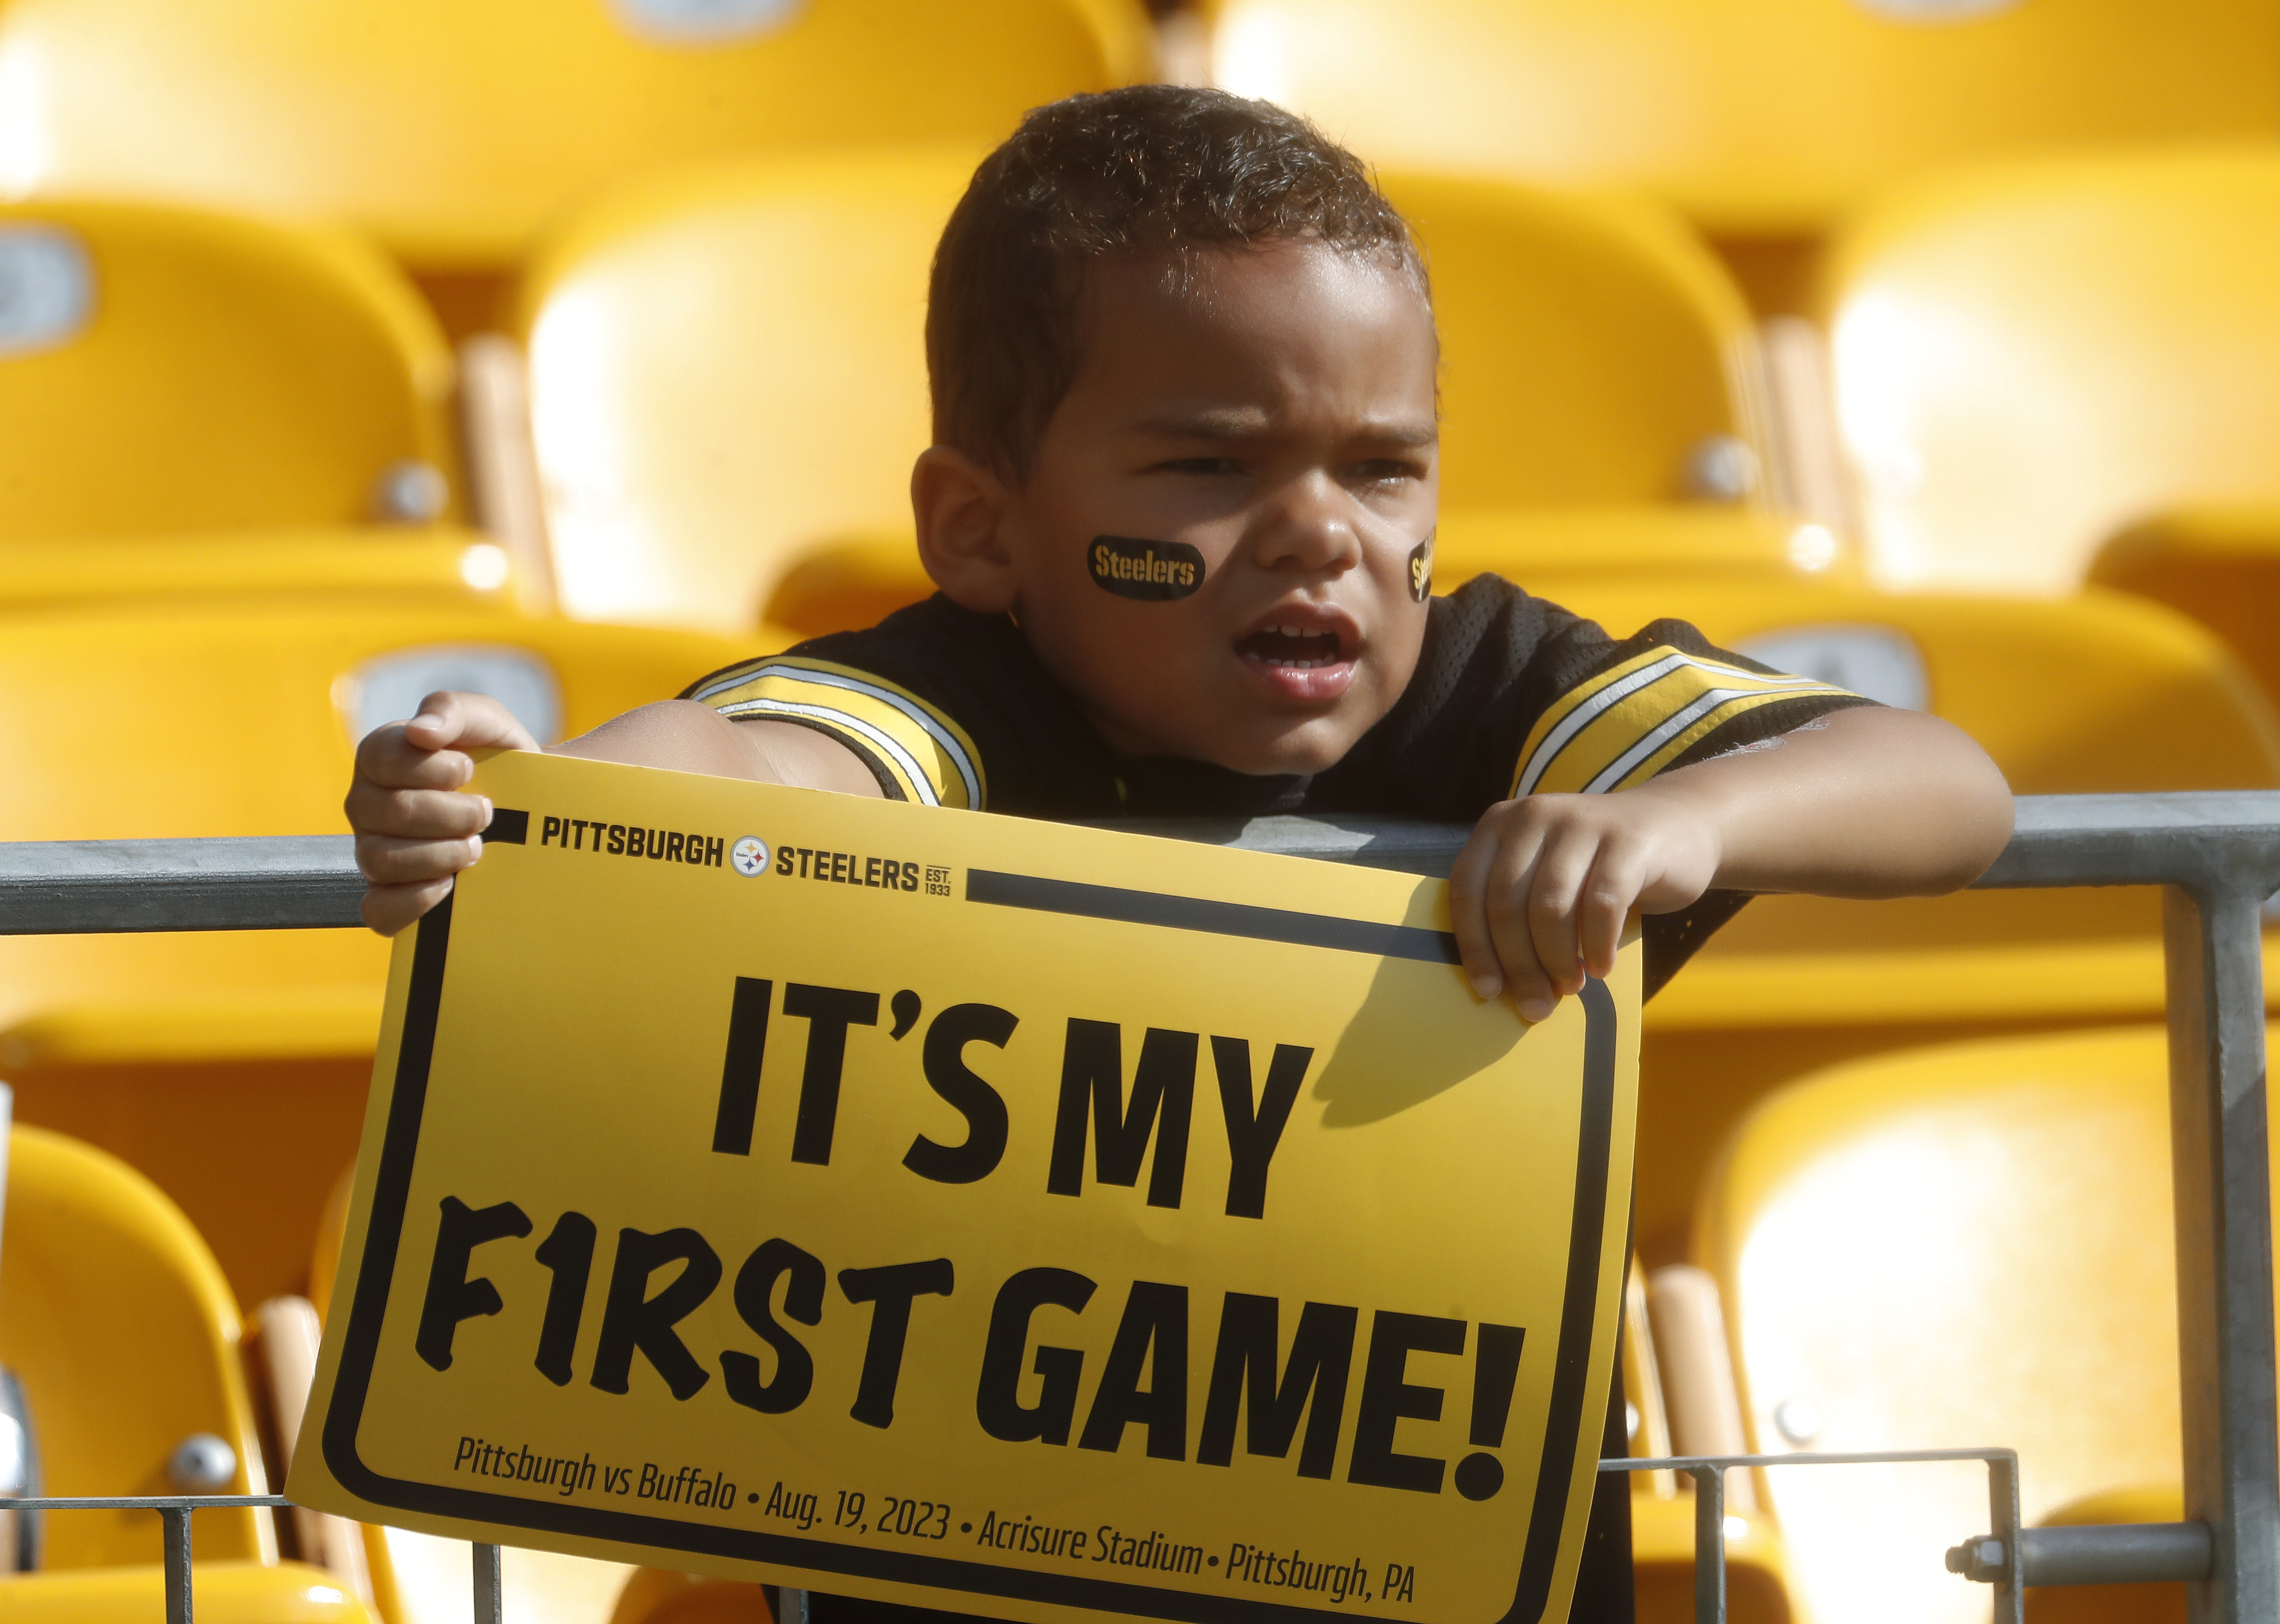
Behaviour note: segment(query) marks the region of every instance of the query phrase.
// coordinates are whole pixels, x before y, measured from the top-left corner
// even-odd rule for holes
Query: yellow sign
[[[1219,1624],[1344,1615],[1457,1624],[1565,1617],[1596,1466],[1624,1258],[1637,1055],[1637,953],[1538,1028],[1473,998],[1454,966],[1444,884],[1406,875],[1023,820],[518,753],[486,761],[475,783],[500,809],[482,861],[397,951],[344,1253],[293,1497],[371,1521],[1010,1618],[1053,1620],[1077,1608]]]

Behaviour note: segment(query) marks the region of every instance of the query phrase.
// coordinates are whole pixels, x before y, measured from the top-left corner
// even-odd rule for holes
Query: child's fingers
[[[485,695],[441,691],[424,697],[417,714],[402,725],[407,738],[414,747],[428,750],[499,748],[536,750],[540,745],[503,704]]]
[[[1579,910],[1578,929],[1583,969],[1590,974],[1603,977],[1612,973],[1629,915],[1645,884],[1646,865],[1644,855],[1630,843],[1612,840],[1601,847],[1584,885]]]
[[[429,911],[451,891],[452,882],[449,878],[416,884],[374,886],[368,889],[361,904],[361,916],[366,925],[379,934],[390,936]]]
[[[351,828],[358,833],[419,840],[449,839],[481,834],[489,823],[493,811],[489,798],[452,790],[387,789],[359,780],[352,787],[343,804]]]
[[[358,867],[370,883],[381,886],[423,882],[449,877],[465,870],[481,858],[481,842],[479,836],[441,840],[411,839],[364,833],[356,837]]]
[[[1524,1018],[1531,1021],[1547,1019],[1560,994],[1537,952],[1529,917],[1529,896],[1546,848],[1546,834],[1538,821],[1532,818],[1506,833],[1487,881],[1485,911],[1506,995]]]
[[[1504,989],[1504,979],[1490,927],[1485,906],[1488,876],[1501,843],[1494,827],[1485,820],[1476,827],[1452,868],[1450,895],[1452,934],[1456,936],[1463,972],[1476,996],[1485,1000],[1498,997]]]
[[[368,783],[389,789],[428,789],[447,790],[458,789],[473,774],[473,758],[455,750],[427,747],[415,741],[408,723],[390,723],[374,730],[358,745],[354,781],[359,785]]]
[[[1563,826],[1550,833],[1529,874],[1516,878],[1512,893],[1525,929],[1525,946],[1544,977],[1545,1004],[1580,989],[1583,974],[1577,915],[1579,899],[1597,851],[1598,839],[1590,830]],[[1532,1020],[1546,1018],[1548,1006],[1541,1015],[1524,1006],[1521,1012]]]
[[[390,935],[429,910],[449,892],[454,877],[481,858],[481,834],[493,813],[488,798],[458,793],[474,770],[469,750],[489,748],[537,750],[537,743],[504,706],[484,696],[440,692],[425,697],[415,717],[375,729],[358,744],[355,774],[343,808],[355,832],[358,866],[370,883],[360,911],[368,927]]]
[[[505,707],[485,696],[444,692],[427,696],[415,717],[376,728],[359,743],[356,754],[356,776],[387,787],[453,789],[466,782],[474,766],[466,750],[489,748],[537,750],[537,743]]]

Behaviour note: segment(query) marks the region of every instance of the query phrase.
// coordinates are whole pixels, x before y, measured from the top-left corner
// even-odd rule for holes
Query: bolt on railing
[[[2163,887],[2186,1520],[2176,1524],[2021,1529],[2016,1454],[1999,1449],[1602,1460],[1601,1472],[1683,1471],[1697,1485],[1697,1624],[1724,1619],[1724,1474],[1752,1467],[1980,1459],[1990,1466],[1991,1529],[1949,1551],[1950,1568],[1994,1586],[1996,1624],[2020,1624],[2026,1585],[2184,1580],[2192,1624],[2266,1624],[2280,1616],[2280,1417],[2276,1417],[2261,927],[2264,904],[2280,890],[2280,791],[2021,797],[2014,838],[1978,886],[1988,889],[2150,884]],[[354,927],[363,888],[345,835],[284,838],[0,843],[0,935]],[[1470,827],[1364,816],[1239,820],[1182,820],[1104,826],[1270,852],[1445,876]],[[202,1506],[284,1506],[279,1496],[0,1498],[0,1509],[154,1508],[166,1517],[168,1624],[189,1624],[189,1512]],[[474,1576],[476,1624],[500,1624],[498,1547],[476,1546]]]

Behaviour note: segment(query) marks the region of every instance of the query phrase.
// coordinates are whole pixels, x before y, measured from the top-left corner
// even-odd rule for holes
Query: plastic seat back
[[[852,535],[907,534],[909,466],[930,437],[922,337],[927,277],[936,237],[979,156],[971,149],[922,148],[764,161],[687,173],[633,188],[585,212],[535,262],[523,295],[534,435],[563,606],[578,617],[734,628],[751,625],[785,576],[820,547]],[[1755,466],[1754,355],[1745,311],[1713,260],[1652,208],[1534,191],[1500,182],[1394,175],[1388,191],[1415,221],[1432,262],[1445,365],[1444,503],[1452,510],[1670,502],[1687,496],[1703,451],[1737,449],[1743,466]]]
[[[2261,0],[2191,0],[2159,7],[2114,0],[2049,4],[1906,0],[1212,0],[1215,81],[1302,110],[1375,161],[1650,189],[1722,236],[1809,236],[1868,188],[1928,164],[2071,144],[2280,131],[2280,13]]]
[[[1759,897],[1726,925],[1646,1008],[1636,1219],[1642,1246],[1663,1251],[1678,1243],[1714,1148],[1751,1104],[1783,1081],[1840,1059],[1974,1034],[2157,1019],[2164,1005],[2160,899],[2152,887],[1991,890],[1870,902],[1800,896]],[[1824,583],[1562,581],[1552,596],[1624,635],[1662,614],[1688,618],[1722,645],[1950,720],[1981,743],[2020,795],[2280,787],[2280,729],[2262,697],[2211,636],[2176,614],[2115,594],[2089,593],[2062,603],[1883,593]]]
[[[2179,1415],[2165,1035],[2149,1028],[1948,1046],[1880,1058],[1818,1074],[1760,1105],[1730,1141],[1699,1212],[1696,1251],[1720,1281],[1753,1444],[1761,1451],[1875,1451],[2002,1444],[2020,1451],[2023,1515],[2034,1523],[2090,1493],[2179,1480]],[[1987,1591],[1941,1571],[1940,1551],[1987,1526],[1985,1473],[1968,1465],[1774,1469],[1764,1473],[1788,1545],[1790,1579],[1810,1616],[1876,1624],[1975,1624],[1987,1616]]]
[[[17,621],[0,644],[0,841],[339,834],[354,742],[368,726],[408,713],[431,688],[476,688],[506,698],[543,738],[576,734],[768,645],[755,642],[482,614],[280,604],[193,614],[152,609],[60,612]],[[311,1239],[332,1181],[356,1148],[389,948],[384,940],[356,929],[0,937],[0,1077],[15,1084],[19,1120],[75,1135],[127,1159],[181,1205],[215,1251],[243,1308],[304,1287]],[[258,763],[217,741],[226,716],[260,716]]]
[[[584,214],[535,261],[523,295],[533,427],[562,607],[579,618],[747,629],[804,547],[851,532],[907,527],[911,464],[931,438],[922,333],[934,243],[981,153],[963,145],[755,161],[635,186]]]
[[[1145,18],[1132,0],[974,0],[954,6],[911,5],[905,0],[350,0],[304,8],[256,0],[11,0],[0,15],[0,99],[13,104],[0,128],[0,191],[97,190],[189,199],[347,221],[423,268],[498,268],[518,258],[546,217],[583,192],[655,165],[777,147],[918,138],[1000,139],[1030,105],[1147,76],[1150,60]]]
[[[2122,527],[2170,506],[2280,498],[2280,149],[2259,148],[2023,164],[1950,174],[1895,194],[1854,222],[1832,248],[1824,296],[1839,430],[1860,495],[1871,570],[1891,586],[2055,593],[2079,583],[2100,542]]]
[[[0,203],[0,548],[12,542],[165,535],[445,517],[454,512],[452,433],[447,409],[453,370],[440,332],[411,288],[384,259],[344,234],[163,206],[110,202]],[[0,47],[0,103],[11,81]]]
[[[192,1435],[211,1434],[235,1451],[237,1465],[227,1485],[198,1492],[265,1493],[258,1435],[239,1354],[240,1317],[212,1254],[177,1206],[142,1177],[109,1155],[58,1134],[19,1126],[10,1134],[4,1253],[0,1255],[0,1360],[23,1380],[48,1494],[148,1495],[184,1491],[168,1479],[168,1458]],[[131,1566],[159,1559],[159,1517],[152,1512],[49,1512],[45,1537],[46,1566],[59,1568]],[[204,1512],[194,1529],[201,1559],[276,1560],[266,1511]]]
[[[1411,221],[1429,258],[1442,346],[1442,500],[1446,510],[1584,505],[1743,496],[1755,489],[1760,464],[1758,356],[1748,311],[1724,272],[1678,221],[1646,203],[1544,191],[1502,181],[1394,172],[1383,177],[1389,196]]]

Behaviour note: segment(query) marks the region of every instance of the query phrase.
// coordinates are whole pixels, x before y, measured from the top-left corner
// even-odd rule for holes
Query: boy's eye
[[[1422,469],[1412,461],[1399,458],[1376,458],[1363,461],[1352,466],[1349,471],[1350,477],[1359,483],[1377,483],[1422,478]]]

